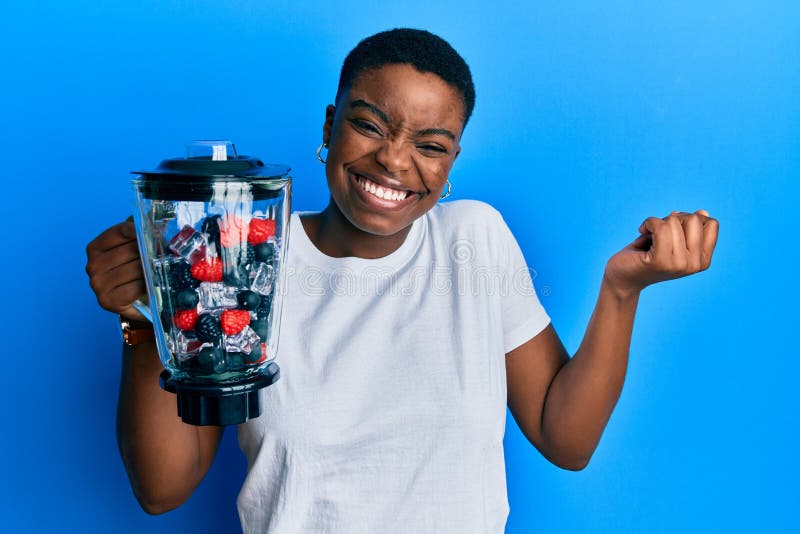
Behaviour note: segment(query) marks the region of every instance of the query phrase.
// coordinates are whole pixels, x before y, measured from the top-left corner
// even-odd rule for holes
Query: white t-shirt
[[[531,277],[517,243],[497,210],[477,201],[454,201],[438,205],[414,223],[402,247],[382,259],[332,258],[321,253],[308,238],[296,213],[291,216],[285,291],[278,358],[282,378],[262,392],[262,416],[239,426],[239,443],[248,460],[248,474],[237,500],[243,532],[292,534],[503,533],[508,513],[503,447],[507,399],[505,354],[537,335],[550,322],[533,289]]]

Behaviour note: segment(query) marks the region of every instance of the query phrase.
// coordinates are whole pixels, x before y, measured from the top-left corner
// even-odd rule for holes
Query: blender
[[[178,414],[184,422],[196,425],[236,425],[260,415],[259,391],[279,379],[279,368],[275,361],[280,327],[282,264],[287,246],[290,208],[291,184],[288,167],[266,163],[255,157],[239,155],[231,141],[194,141],[187,148],[186,157],[165,159],[155,169],[135,172],[139,176],[132,181],[135,206],[134,217],[148,295],[133,305],[153,323],[159,356],[165,369],[160,378],[162,388],[177,395]]]

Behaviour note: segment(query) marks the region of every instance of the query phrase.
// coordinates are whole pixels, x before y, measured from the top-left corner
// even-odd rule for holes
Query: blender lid
[[[153,170],[136,171],[132,173],[144,176],[145,180],[200,182],[225,180],[230,181],[261,179],[285,179],[290,171],[288,166],[277,164],[266,164],[259,158],[237,154],[235,147],[231,141],[219,140],[221,141],[193,141],[187,147],[186,157],[165,159]]]
[[[193,141],[187,147],[186,157],[165,159],[153,170],[136,171],[132,172],[142,177],[133,180],[140,187],[145,198],[172,201],[208,201],[213,198],[220,184],[236,187],[240,185],[251,189],[254,199],[275,198],[290,181],[288,166],[276,164],[266,164],[259,158],[237,154],[235,147],[231,141]]]

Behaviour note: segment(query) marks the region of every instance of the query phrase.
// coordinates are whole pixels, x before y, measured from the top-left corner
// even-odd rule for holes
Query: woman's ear
[[[327,146],[329,143],[332,131],[336,108],[334,105],[328,105],[326,108],[326,116],[325,121],[323,127],[323,143]]]

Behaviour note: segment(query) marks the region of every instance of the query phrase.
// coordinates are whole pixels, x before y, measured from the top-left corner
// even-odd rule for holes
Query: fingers
[[[687,268],[687,274],[689,274],[708,269],[710,265],[718,234],[719,222],[715,219],[710,217],[709,212],[701,209],[696,211],[692,214],[684,212],[674,212],[680,219],[684,232],[689,261]]]
[[[680,276],[691,274],[708,268],[716,242],[718,231],[718,222],[709,216],[707,211],[699,210],[694,213],[674,212],[662,219],[651,217],[645,220],[639,228],[641,236],[632,243],[632,247],[644,250],[649,240],[652,244],[644,260],[660,271],[667,272]]]
[[[88,244],[86,250],[87,256],[112,249],[122,244],[136,239],[136,233],[133,221],[127,220],[109,228],[100,234]]]
[[[697,272],[701,270],[702,242],[703,236],[701,215],[693,214],[686,214],[680,217],[680,222],[684,236],[687,258],[687,271],[691,273]]]
[[[86,270],[92,288],[101,307],[116,313],[129,308],[133,301],[147,292],[133,222],[129,220],[110,227],[95,238],[86,248],[87,258]]]
[[[666,269],[671,272],[680,273],[684,273],[687,269],[689,262],[687,249],[684,232],[678,212],[674,212],[664,219],[668,225],[670,230],[671,257]]]
[[[672,248],[671,237],[672,231],[669,227],[669,223],[662,219],[655,217],[649,217],[640,225],[639,232],[645,237],[649,237],[652,243],[649,249],[643,257],[644,262],[656,265],[662,265],[668,261],[672,254]]]
[[[100,306],[110,311],[117,312],[131,305],[133,301],[146,293],[146,288],[141,263],[137,257],[128,262],[100,272],[90,278],[90,284],[95,293]]]
[[[716,244],[718,236],[719,226],[718,220],[710,217],[709,218],[706,211],[706,218],[703,222],[702,233],[701,258],[701,270],[709,269]]]

